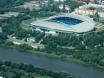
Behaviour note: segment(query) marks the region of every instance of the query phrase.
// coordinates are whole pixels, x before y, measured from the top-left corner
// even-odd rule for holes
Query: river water
[[[19,51],[15,49],[9,48],[1,48],[0,46],[0,60],[6,61],[10,61],[16,63],[22,63],[31,64],[37,67],[39,67],[50,70],[60,72],[64,71],[62,72],[68,72],[74,75],[78,75],[82,77],[83,78],[104,78],[104,71],[100,70],[97,69],[92,67],[79,64],[67,61],[62,61],[57,59],[53,59],[42,56],[38,56],[30,53],[22,52]]]

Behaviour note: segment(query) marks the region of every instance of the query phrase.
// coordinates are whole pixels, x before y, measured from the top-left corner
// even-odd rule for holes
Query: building
[[[99,4],[102,4],[104,0],[97,0],[95,1]]]
[[[98,13],[101,18],[104,18],[104,5],[94,4],[90,3],[87,5],[80,6],[80,7],[75,9],[75,13],[85,15],[95,15],[93,14]]]
[[[103,0],[79,0],[81,1],[89,3],[100,3],[98,4],[102,3]]]
[[[65,0],[53,0],[56,2],[63,2],[67,0]]]
[[[34,27],[42,28],[43,30],[43,28],[49,30],[51,30],[59,32],[74,32],[79,33],[88,32],[94,29],[95,28],[95,24],[92,18],[91,18],[87,16],[80,15],[73,13],[65,13],[67,14],[63,14],[55,16],[50,17],[46,19],[41,19],[33,22],[30,24]]]
[[[16,17],[20,14],[17,12],[8,12],[4,14],[0,14],[0,19],[4,19],[12,17],[12,16]]]
[[[0,76],[0,78],[5,78],[2,76]]]
[[[84,2],[88,4],[89,3],[95,3],[95,0],[78,0]]]
[[[45,31],[45,34],[50,35],[56,36],[59,35],[55,32],[57,31],[53,31],[49,30],[51,31]]]
[[[24,4],[16,7],[17,8],[27,8],[31,10],[32,10],[34,9],[39,10],[43,7],[47,7],[49,0],[31,0],[27,2],[24,2]]]
[[[27,42],[29,42],[34,43],[35,42],[35,38],[33,37],[29,37],[31,38],[27,38]]]
[[[60,4],[59,7],[60,11],[69,12],[70,10],[70,9],[69,5],[64,4]]]
[[[97,9],[97,11],[98,13],[101,18],[104,18],[104,8],[100,7]]]
[[[96,9],[92,7],[89,7],[85,5],[86,6],[80,6],[80,7],[75,9],[75,13],[79,14],[88,15],[94,15],[96,13]]]

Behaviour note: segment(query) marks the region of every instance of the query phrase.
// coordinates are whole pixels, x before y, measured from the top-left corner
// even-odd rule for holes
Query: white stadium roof
[[[95,24],[92,18],[88,17],[89,16],[78,15],[74,13],[69,13],[71,14],[63,14],[55,16],[50,17],[46,19],[42,19],[32,22],[31,25],[34,26],[45,28],[52,30],[64,31],[69,32],[74,32],[81,33],[90,31],[94,29],[95,28]],[[73,26],[74,25],[65,26],[65,24],[55,22],[49,21],[45,21],[48,20],[49,20],[53,18],[57,18],[55,17],[69,17],[81,20],[84,22],[75,25]]]

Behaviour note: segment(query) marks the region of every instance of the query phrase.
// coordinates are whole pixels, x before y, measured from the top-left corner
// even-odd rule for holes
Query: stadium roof
[[[88,17],[89,16],[79,15],[74,13],[70,13],[70,15],[68,12],[67,14],[63,14],[55,16],[50,17],[46,19],[42,19],[35,21],[30,24],[33,26],[40,27],[49,29],[50,30],[64,31],[69,32],[74,32],[81,33],[90,31],[94,29],[95,28],[95,24],[92,18]],[[75,25],[73,26],[74,25],[68,26],[66,26],[63,24],[55,22],[47,21],[45,20],[49,20],[53,18],[57,18],[55,17],[69,17],[81,20],[84,22]]]

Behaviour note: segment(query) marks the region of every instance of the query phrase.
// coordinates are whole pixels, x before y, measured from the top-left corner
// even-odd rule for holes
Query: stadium
[[[71,32],[82,33],[91,31],[95,29],[95,24],[92,18],[91,18],[87,16],[80,15],[73,13],[69,13],[71,14],[67,13],[67,14],[59,14],[61,15],[52,16],[46,19],[40,19],[31,23],[32,26],[35,27],[33,26],[43,28],[50,30],[58,31],[65,32]]]

